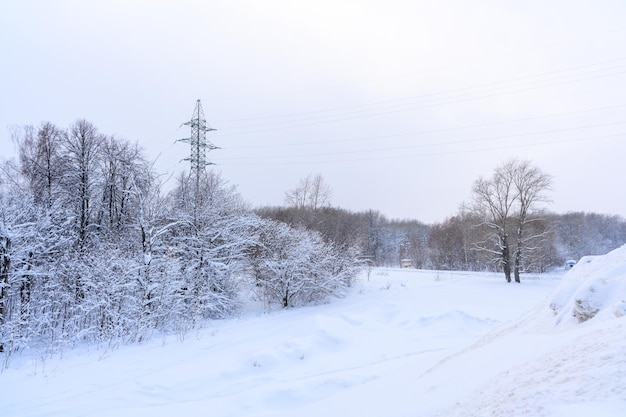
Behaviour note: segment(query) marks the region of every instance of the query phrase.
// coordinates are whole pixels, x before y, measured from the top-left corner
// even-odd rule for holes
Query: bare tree
[[[298,186],[295,189],[287,191],[285,194],[285,204],[293,207],[299,209],[305,209],[310,185],[310,175],[305,178],[299,180]]]
[[[312,180],[310,189],[309,198],[309,207],[315,211],[322,207],[329,206],[331,201],[332,195],[332,191],[328,184],[327,185],[322,176],[318,173]]]
[[[532,216],[538,204],[547,200],[544,194],[551,186],[551,177],[532,165],[527,161],[520,161],[516,159],[511,159],[496,168],[490,179],[479,178],[475,183],[473,189],[473,211],[492,232],[488,237],[488,241],[479,243],[480,249],[489,251],[497,255],[496,259],[502,267],[507,282],[511,282],[511,272],[514,272],[515,282],[520,282],[519,274],[522,267],[523,256],[529,237],[525,235],[529,222],[535,220]],[[511,256],[512,252],[514,253],[512,263]]]
[[[100,161],[101,166],[100,170],[102,176],[101,189],[102,195],[97,217],[97,224],[102,228],[115,229],[119,230],[125,225],[129,223],[131,215],[139,210],[137,192],[145,193],[151,182],[151,173],[149,164],[145,159],[142,151],[137,145],[133,145],[125,140],[112,137],[106,137],[103,142]]]
[[[44,122],[37,131],[31,126],[24,126],[15,138],[18,145],[21,169],[23,176],[27,179],[36,204],[42,204],[49,209],[57,196],[63,165],[63,159],[61,155],[61,142],[63,131],[50,122]]]
[[[78,245],[82,248],[93,220],[93,200],[96,189],[101,150],[105,137],[99,133],[94,125],[85,120],[79,120],[69,128],[63,140],[63,144],[67,161],[67,166],[63,180],[68,198],[75,211],[78,236]]]
[[[513,182],[515,187],[517,198],[517,242],[514,259],[514,274],[516,282],[520,282],[520,271],[524,254],[531,241],[535,241],[545,234],[545,227],[538,230],[526,237],[528,226],[531,222],[536,222],[540,219],[532,216],[538,204],[544,202],[548,202],[545,192],[551,188],[552,178],[536,167],[532,166],[529,161],[520,161],[514,160],[510,162],[513,166]]]
[[[489,237],[492,242],[483,242],[479,244],[480,249],[492,252],[502,267],[507,282],[511,282],[510,243],[509,239],[510,227],[510,218],[516,197],[513,185],[513,163],[509,161],[496,169],[491,179],[478,178],[473,187],[473,210],[493,232]]]
[[[323,207],[329,206],[332,198],[332,190],[324,180],[320,173],[313,177],[310,173],[309,175],[299,181],[298,186],[294,189],[286,192],[285,201],[287,205],[300,209],[310,209],[315,211]]]

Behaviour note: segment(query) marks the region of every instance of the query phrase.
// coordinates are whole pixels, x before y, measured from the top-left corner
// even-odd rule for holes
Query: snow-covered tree
[[[284,307],[298,306],[322,301],[331,295],[338,295],[351,285],[357,271],[356,252],[341,252],[330,244],[324,242],[317,232],[295,229],[284,223],[267,220],[258,229],[258,243],[250,251],[250,260],[254,287],[267,305],[278,304]]]
[[[90,236],[95,230],[94,201],[97,195],[96,188],[101,178],[98,171],[100,162],[102,148],[105,138],[92,123],[85,120],[77,120],[68,130],[64,136],[62,143],[66,164],[62,181],[67,203],[72,209],[77,237],[77,245],[82,248]]]
[[[550,187],[552,178],[526,161],[511,159],[495,169],[491,178],[485,179],[480,177],[473,185],[473,211],[492,232],[487,235],[488,240],[477,245],[481,250],[488,251],[494,254],[497,261],[502,267],[506,280],[511,283],[511,274],[513,271],[516,282],[520,282],[520,272],[523,266],[523,256],[526,250],[530,248],[530,241],[539,238],[535,235],[528,235],[528,224],[537,220],[535,213],[539,203],[546,201],[545,193]]]
[[[4,326],[7,320],[8,306],[9,275],[10,265],[10,260],[11,239],[4,223],[4,219],[0,218],[0,326]],[[4,352],[4,345],[5,341],[3,336],[0,340],[0,352]]]
[[[217,172],[209,171],[200,176],[199,195],[194,195],[196,187],[190,183],[196,179],[181,174],[177,188],[171,194],[173,209],[171,215],[176,221],[176,227],[171,229],[171,241],[172,249],[181,266],[180,274],[182,285],[180,289],[185,308],[184,315],[190,319],[223,317],[233,312],[237,305],[238,283],[235,278],[240,274],[246,249],[250,244],[251,229],[257,221],[257,217],[247,209],[235,189],[227,184]]]
[[[144,157],[141,149],[136,145],[132,145],[127,141],[113,137],[106,137],[103,142],[100,155],[100,198],[96,222],[101,229],[118,233],[132,222],[139,210],[138,205],[137,192],[144,192],[151,186],[152,182],[150,166]]]
[[[31,126],[25,126],[17,133],[15,138],[19,149],[21,171],[25,178],[33,195],[35,203],[50,207],[59,196],[61,181],[64,169],[65,160],[62,155],[62,143],[64,132],[49,121],[41,124],[37,131]]]

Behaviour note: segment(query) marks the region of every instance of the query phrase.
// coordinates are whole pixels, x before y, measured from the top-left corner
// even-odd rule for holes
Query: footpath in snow
[[[626,247],[601,257],[586,258],[566,274],[527,278],[520,284],[507,284],[499,274],[419,271],[404,269],[376,269],[364,276],[349,296],[324,305],[266,313],[254,303],[237,319],[210,322],[204,328],[181,337],[172,336],[110,350],[88,346],[65,352],[62,357],[45,358],[27,353],[14,357],[0,375],[0,416],[196,416],[316,416],[324,415],[369,416],[623,416],[626,404]]]

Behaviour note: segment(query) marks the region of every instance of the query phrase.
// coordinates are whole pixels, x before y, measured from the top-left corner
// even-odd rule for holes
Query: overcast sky
[[[552,212],[582,211],[626,215],[626,203],[626,2],[622,0],[429,1],[365,0],[164,1],[4,0],[0,1],[0,153],[4,159],[15,156],[10,127],[49,121],[65,128],[81,117],[93,123],[100,131],[140,143],[160,173],[175,173],[188,169],[189,145],[175,140],[189,136],[188,128],[179,126],[191,118],[196,100],[201,98],[208,123],[217,130],[208,137],[220,149],[207,154],[218,170],[253,206],[283,204],[285,192],[308,174],[321,174],[333,191],[332,205],[356,211],[374,209],[391,218],[411,218],[431,223],[455,214],[461,202],[469,200],[472,183],[512,157],[528,159],[554,178]]]

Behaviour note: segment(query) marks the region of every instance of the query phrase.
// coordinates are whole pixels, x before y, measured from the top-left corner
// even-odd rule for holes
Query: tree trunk
[[[0,241],[0,325],[4,324],[6,316],[7,290],[9,283],[8,276],[9,278],[10,261],[9,250],[10,252],[11,241],[8,236],[4,236]],[[4,346],[0,343],[0,352],[4,352]]]
[[[515,253],[514,275],[515,281],[515,282],[520,283],[520,272],[521,266],[522,252],[521,247],[518,247]],[[518,241],[518,245],[520,244]]]
[[[288,284],[286,290],[285,295],[282,301],[283,301],[283,307],[285,308],[289,307],[289,286]]]
[[[503,235],[501,240],[502,248],[502,257],[503,269],[505,276],[507,282],[511,282],[511,270],[510,255],[510,251],[508,241],[508,235]]]

